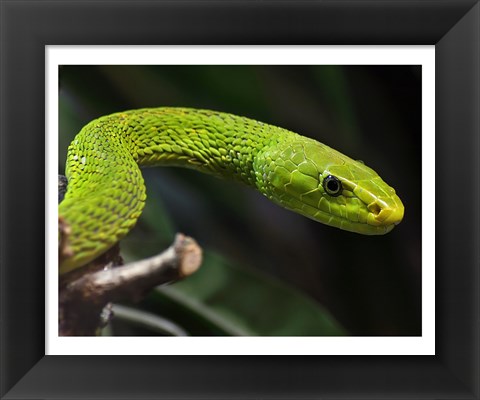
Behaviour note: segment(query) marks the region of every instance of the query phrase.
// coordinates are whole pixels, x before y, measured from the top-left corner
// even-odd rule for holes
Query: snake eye
[[[340,195],[342,191],[342,185],[340,180],[334,176],[332,175],[328,175],[323,181],[323,187],[327,194],[331,195],[329,196],[335,197]]]

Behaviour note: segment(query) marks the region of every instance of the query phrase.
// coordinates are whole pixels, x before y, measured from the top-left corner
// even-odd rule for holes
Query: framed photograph
[[[129,311],[148,311],[151,317],[167,318],[187,335],[201,338],[184,341],[157,331],[149,333],[121,326],[123,308],[114,307],[115,318],[103,335],[130,336],[116,341],[63,338],[66,328],[58,330],[57,289],[46,294],[49,301],[47,346],[53,354],[82,354],[87,341],[90,354],[151,354],[154,347],[159,355],[172,354],[281,354],[434,354],[434,261],[422,266],[422,224],[434,227],[434,210],[421,211],[422,177],[434,175],[434,151],[424,152],[425,166],[422,176],[422,130],[425,137],[423,149],[434,149],[434,48],[344,48],[310,46],[306,48],[245,47],[229,49],[212,46],[151,46],[141,49],[101,47],[101,60],[97,48],[52,47],[47,48],[48,111],[47,132],[55,132],[59,120],[59,136],[47,139],[53,155],[61,141],[59,163],[49,168],[50,193],[55,191],[58,170],[63,172],[66,159],[74,182],[76,163],[85,171],[91,162],[97,171],[109,167],[105,149],[99,157],[108,163],[100,167],[93,150],[82,150],[90,144],[77,135],[75,108],[95,109],[101,96],[103,107],[112,111],[134,109],[118,115],[137,120],[137,115],[155,126],[154,152],[159,158],[147,165],[177,165],[195,170],[191,173],[173,168],[143,169],[147,195],[145,209],[136,226],[122,241],[122,255],[136,261],[167,246],[178,230],[191,234],[202,245],[204,260],[200,269],[180,282],[154,289]],[[316,194],[322,193],[315,173],[311,189],[297,185],[308,194],[303,204],[316,212],[290,213],[283,209],[299,199],[291,185],[279,189],[280,202],[268,187],[281,177],[276,168],[270,174],[267,166],[257,166],[266,152],[277,163],[304,158],[286,179],[293,182],[302,170],[328,168],[324,179],[341,179],[346,190],[355,175],[359,175],[354,191],[369,193],[365,204],[356,208],[359,198],[329,195],[318,196],[332,208],[333,228],[327,229]],[[408,168],[396,169],[387,180],[391,183],[398,180],[397,193],[388,198],[380,187],[367,186],[377,178],[362,179],[370,160],[336,162],[337,151],[295,135],[290,141],[285,131],[262,122],[252,122],[235,144],[248,114],[258,120],[281,121],[288,112],[296,121],[293,130],[356,154],[355,160],[376,144],[385,161],[374,168],[387,171],[391,143],[405,142],[393,151],[397,160],[410,160]],[[410,215],[402,221],[403,233],[389,233],[396,223],[368,225],[368,209],[375,191],[379,191],[379,204],[402,220],[405,201]],[[48,270],[49,287],[55,287],[58,279],[56,240],[49,240],[52,258],[47,264],[56,266]],[[145,98],[118,106],[118,90],[127,90],[122,83],[133,86],[133,93]],[[233,176],[260,170],[272,176],[242,185]],[[176,146],[186,146],[189,158],[168,151],[174,129]],[[426,260],[434,260],[433,230],[423,248]],[[196,151],[202,151],[201,158],[225,167],[211,170],[196,161]],[[224,159],[204,147],[219,139]],[[69,327],[67,335],[84,336],[85,318],[78,330]],[[423,190],[434,192],[433,181],[424,178]],[[117,172],[108,187],[123,183]],[[58,226],[54,222],[47,230],[54,239]],[[48,203],[54,213],[57,206],[56,195]],[[400,109],[404,103],[406,108],[395,117],[385,116]],[[67,219],[68,207],[64,205],[58,212]],[[299,156],[282,156],[298,147]],[[289,142],[285,145],[275,140],[277,134]],[[264,199],[269,197],[284,207],[280,208]],[[243,153],[253,158],[251,170]],[[240,168],[230,168],[232,157]],[[366,125],[354,121],[360,114]],[[393,260],[390,256],[393,248],[399,253]],[[101,204],[110,195],[102,192]],[[311,114],[310,123],[305,116],[307,108]],[[124,65],[134,58],[139,64]],[[254,140],[255,146],[240,144]]]
[[[178,3],[38,2],[27,7],[22,3],[3,3],[2,68],[2,294],[2,397],[11,398],[157,397],[162,398],[478,398],[479,354],[478,240],[479,48],[480,7],[476,1],[435,4],[422,2],[325,4],[320,2],[221,3],[203,2]],[[179,118],[183,130],[225,132],[224,120],[237,121],[250,130],[229,148],[229,137],[208,141],[219,160],[204,163],[204,148],[187,148],[187,166],[178,155],[185,150],[174,148],[164,163],[188,168],[150,168],[143,171],[147,197],[142,216],[120,246],[125,263],[147,257],[168,247],[176,232],[190,234],[200,245],[204,258],[199,270],[181,281],[153,288],[145,295],[113,305],[116,317],[97,336],[60,332],[58,269],[67,268],[58,261],[57,175],[64,173],[67,158],[88,167],[91,143],[75,136],[89,121],[110,122],[129,118],[130,137],[138,142],[145,134],[133,120],[149,118],[149,132],[165,125],[166,118]],[[295,166],[293,131],[308,139],[297,146],[307,155],[311,139],[328,145],[325,157],[342,160],[340,169],[330,159],[311,190],[308,179],[290,171],[282,194],[250,181],[242,163],[243,145],[261,140],[263,130],[268,128],[268,163],[283,144],[280,163]],[[251,173],[273,186],[283,175],[270,175],[267,162],[259,156]],[[348,203],[352,197],[365,208],[368,232]],[[329,210],[327,219],[307,203],[319,191],[324,198],[314,204]],[[233,154],[240,155],[220,172],[208,168]],[[155,140],[154,151],[172,149],[172,143]],[[357,175],[366,171],[373,174],[365,185]],[[370,182],[380,182],[381,196]],[[386,193],[397,199],[390,207]],[[341,206],[337,197],[350,196]],[[380,214],[393,224],[381,224]],[[109,167],[117,163],[105,155]]]

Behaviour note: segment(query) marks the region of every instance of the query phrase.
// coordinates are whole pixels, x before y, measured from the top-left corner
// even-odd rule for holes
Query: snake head
[[[402,220],[404,213],[404,206],[392,187],[383,181],[377,173],[362,162],[356,161],[329,147],[312,139],[296,137],[298,139],[267,148],[259,157],[259,162],[254,164],[258,189],[275,203],[319,222],[345,230],[368,235],[380,235],[388,233]]]

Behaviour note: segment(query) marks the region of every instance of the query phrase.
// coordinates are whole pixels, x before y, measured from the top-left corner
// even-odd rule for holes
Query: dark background
[[[200,271],[186,281],[172,286],[178,288],[177,296],[161,294],[151,296],[138,306],[175,321],[189,332],[196,335],[232,334],[238,326],[247,329],[248,334],[303,335],[341,334],[358,335],[421,335],[421,68],[417,66],[62,66],[60,70],[60,174],[63,170],[67,145],[84,124],[101,115],[133,108],[164,106],[182,106],[213,109],[242,115],[280,126],[317,139],[371,166],[397,191],[406,208],[404,221],[386,236],[364,236],[334,229],[282,209],[271,203],[252,189],[187,170],[168,168],[144,169],[148,199],[144,214],[132,233],[122,243],[125,259],[135,259],[154,254],[170,244],[175,232],[180,231],[196,238],[206,252],[206,260]],[[336,329],[322,331],[322,327],[309,322],[303,306],[310,311],[315,307],[323,314],[336,320]],[[205,313],[198,307],[186,307],[185,297],[214,312],[227,324],[220,328],[210,321],[205,321]],[[319,317],[312,311],[311,320]]]

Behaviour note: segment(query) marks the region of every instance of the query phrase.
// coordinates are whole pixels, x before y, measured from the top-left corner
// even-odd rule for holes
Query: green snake
[[[146,190],[140,168],[148,166],[175,166],[186,167],[219,177],[240,181],[254,188],[278,205],[330,226],[367,235],[380,235],[390,232],[403,218],[404,206],[392,187],[385,183],[376,172],[362,162],[354,160],[320,142],[285,129],[244,117],[215,111],[185,108],[162,107],[131,110],[100,117],[92,121],[82,128],[68,148],[65,172],[68,180],[68,188],[63,200],[59,205],[59,216],[68,224],[70,231],[68,242],[71,252],[59,264],[61,275],[86,264],[113,246],[131,230],[142,212],[146,198]]]

